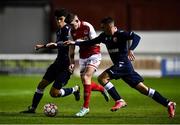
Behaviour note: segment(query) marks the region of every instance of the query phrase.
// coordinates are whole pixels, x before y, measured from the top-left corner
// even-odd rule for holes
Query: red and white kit
[[[90,66],[96,69],[96,71],[100,63],[101,59],[100,49],[100,45],[98,44],[95,45],[91,46],[80,46],[79,52],[80,54],[80,61],[79,59],[80,70],[83,71],[86,66]],[[71,35],[74,41],[78,40],[76,41],[83,40],[81,41],[86,40],[92,39],[96,37],[96,33],[95,30],[91,24],[87,22],[81,21],[80,28],[76,29],[78,30],[73,30],[71,31]]]

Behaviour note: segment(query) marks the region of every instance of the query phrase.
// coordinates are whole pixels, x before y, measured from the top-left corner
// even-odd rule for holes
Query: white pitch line
[[[7,92],[7,91],[2,92],[4,91],[0,91],[0,96],[16,96],[19,95],[17,96],[22,95],[29,95],[33,93],[33,91],[26,91],[28,90],[25,91],[21,90],[23,91],[19,90],[11,90]]]

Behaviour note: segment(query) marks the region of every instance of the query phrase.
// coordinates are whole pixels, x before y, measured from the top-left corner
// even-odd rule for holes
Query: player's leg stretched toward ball
[[[132,73],[122,76],[119,75],[119,77],[115,78],[116,76],[117,75],[112,76],[112,71],[114,74],[114,67],[111,67],[105,71],[98,77],[98,81],[106,88],[108,92],[115,101],[115,105],[111,108],[111,111],[115,111],[121,108],[126,106],[127,105],[124,100],[123,101],[117,92],[114,86],[109,80],[112,79],[117,79],[121,77],[126,83],[137,90],[141,93],[152,98],[154,100],[160,104],[166,107],[167,107],[168,112],[168,116],[171,118],[175,117],[175,111],[176,103],[167,99],[164,97],[157,91],[144,85],[143,80],[143,79],[139,74],[134,71]],[[120,72],[119,74],[121,74]]]
[[[172,118],[175,117],[175,113],[176,103],[169,100],[164,97],[157,91],[153,89],[146,86],[146,84],[145,86],[143,82],[141,82],[134,88],[136,89],[141,93],[152,98],[154,100],[160,104],[166,107],[167,107],[168,115],[171,119]]]
[[[48,69],[40,83],[39,83],[35,93],[33,97],[31,106],[29,106],[27,110],[22,111],[19,113],[35,113],[35,111],[43,96],[44,91],[47,86],[54,81],[52,88],[51,86],[50,94],[51,96],[56,98],[57,97],[63,97],[67,96],[71,94],[74,94],[76,102],[80,100],[80,87],[77,85],[71,88],[61,88],[66,85],[70,77],[71,73],[68,71],[59,72],[57,77],[54,76],[56,75],[52,75],[52,69],[55,69],[52,67],[56,67],[53,65],[51,65]],[[54,82],[55,77],[56,79]],[[58,67],[57,70],[59,70]],[[45,80],[48,79],[50,80]]]

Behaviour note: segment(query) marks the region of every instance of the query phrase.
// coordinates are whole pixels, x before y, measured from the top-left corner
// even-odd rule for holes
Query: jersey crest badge
[[[87,29],[86,31],[85,29],[84,34],[87,35],[88,33]]]
[[[113,40],[113,42],[117,42],[117,37],[114,37]]]

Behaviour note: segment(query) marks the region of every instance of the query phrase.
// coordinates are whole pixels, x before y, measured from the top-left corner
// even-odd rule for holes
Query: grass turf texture
[[[27,106],[31,104],[32,97],[38,83],[41,79],[41,76],[0,76],[0,123],[3,124],[155,124],[176,124],[180,123],[180,110],[177,105],[180,104],[180,78],[145,78],[146,85],[151,87],[159,91],[163,95],[168,98],[173,100],[177,102],[176,117],[173,119],[169,119],[167,113],[167,109],[154,101],[150,98],[143,95],[131,88],[121,80],[112,81],[117,88],[123,98],[127,101],[128,105],[126,108],[121,109],[116,112],[111,112],[110,109],[114,104],[113,100],[111,98],[110,102],[106,102],[103,97],[99,92],[92,92],[91,100],[90,105],[90,113],[86,116],[82,118],[77,118],[74,116],[79,110],[82,105],[83,100],[82,95],[83,90],[81,85],[80,78],[74,77],[71,78],[67,87],[74,86],[74,84],[79,84],[81,87],[81,100],[78,102],[76,102],[73,95],[63,98],[50,98],[49,92],[51,85],[46,88],[45,93],[37,109],[36,114],[21,114],[18,112],[27,108]],[[56,117],[46,117],[43,113],[43,105],[49,102],[53,102],[58,106],[59,112]]]

